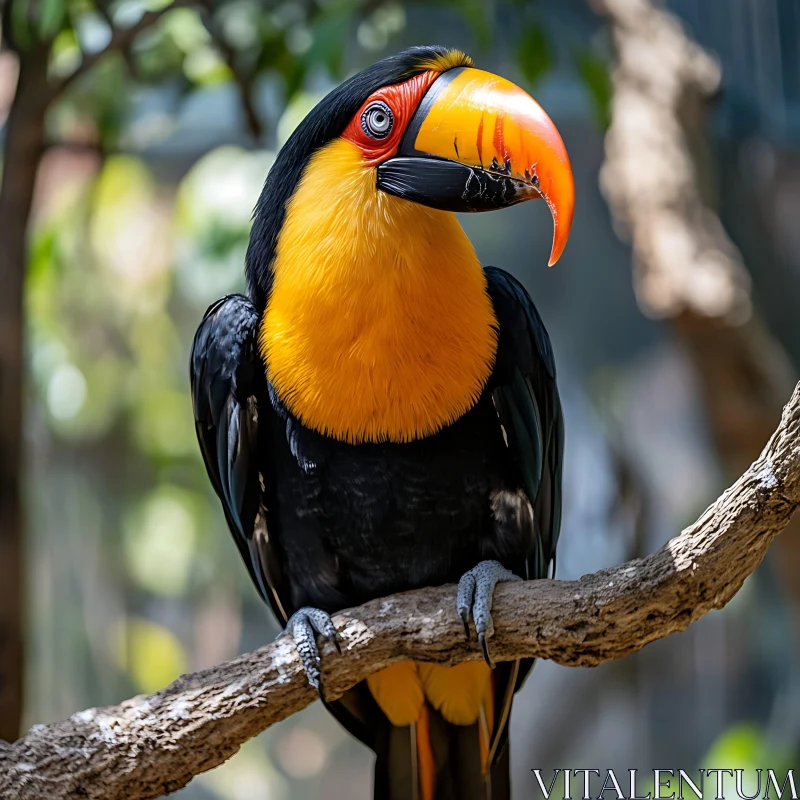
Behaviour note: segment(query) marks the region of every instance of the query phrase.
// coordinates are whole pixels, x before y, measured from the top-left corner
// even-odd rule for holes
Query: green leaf
[[[610,111],[612,94],[612,86],[607,63],[593,51],[587,49],[579,53],[577,59],[578,71],[589,93],[595,118],[600,127],[604,129],[609,127],[611,115]]]
[[[61,77],[71,74],[79,64],[81,59],[81,50],[74,30],[70,26],[58,33],[53,39],[50,49],[50,55],[49,70],[50,74]]]
[[[299,60],[295,59],[293,63],[289,62],[288,69],[284,70],[286,98],[288,103],[302,88],[304,84],[308,66],[304,60]]]
[[[518,44],[517,55],[520,67],[527,81],[532,84],[537,84],[553,66],[553,53],[544,26],[540,23],[533,23],[528,26],[523,33]]]
[[[39,10],[37,27],[40,40],[46,41],[51,39],[61,30],[66,18],[66,5],[64,0],[41,0]]]
[[[224,82],[232,78],[232,71],[223,60],[216,49],[207,46],[199,47],[188,53],[183,63],[183,71],[188,80],[197,85],[211,85]]]

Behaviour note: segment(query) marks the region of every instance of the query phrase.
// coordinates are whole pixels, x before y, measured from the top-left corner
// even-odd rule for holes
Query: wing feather
[[[210,480],[221,501],[230,531],[253,582],[263,599],[271,604],[279,618],[284,616],[276,588],[270,580],[271,569],[268,537],[261,535],[258,529],[264,523],[264,482],[267,469],[260,444],[259,416],[273,413],[268,396],[266,380],[257,347],[258,313],[250,301],[241,295],[230,295],[215,303],[207,311],[194,338],[190,362],[191,389],[197,437]]]
[[[510,454],[519,471],[525,492],[533,508],[536,534],[528,558],[530,577],[546,577],[554,564],[561,519],[561,488],[564,433],[563,416],[556,383],[556,372],[551,343],[543,323],[530,297],[522,285],[508,273],[493,267],[486,267],[488,286],[499,324],[498,352],[492,379],[492,395]]]

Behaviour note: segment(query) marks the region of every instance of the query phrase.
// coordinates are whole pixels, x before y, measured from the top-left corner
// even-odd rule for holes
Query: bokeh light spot
[[[48,408],[53,417],[60,420],[72,419],[80,412],[84,405],[87,395],[87,384],[83,373],[75,366],[71,364],[62,364],[55,369],[48,383],[47,390],[47,402]]]

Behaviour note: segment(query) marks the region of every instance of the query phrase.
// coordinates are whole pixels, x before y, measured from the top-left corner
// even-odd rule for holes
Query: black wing
[[[555,569],[555,555],[561,522],[562,464],[564,445],[564,421],[556,383],[555,364],[549,337],[534,304],[523,286],[512,275],[493,267],[487,267],[488,290],[493,302],[499,325],[498,353],[491,383],[493,400],[504,431],[509,450],[520,471],[525,491],[533,507],[536,534],[528,560],[529,578],[543,578]]]
[[[190,362],[190,377],[196,432],[209,477],[221,501],[229,528],[252,580],[264,600],[269,602],[279,619],[287,619],[270,576],[276,567],[270,560],[263,495],[264,483],[268,478],[259,443],[259,416],[274,413],[268,398],[267,383],[257,347],[258,313],[252,303],[241,295],[229,295],[209,307],[195,335]]]

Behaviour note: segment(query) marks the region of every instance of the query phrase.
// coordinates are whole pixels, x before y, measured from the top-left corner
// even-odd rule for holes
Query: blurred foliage
[[[537,22],[528,25],[522,33],[518,46],[517,57],[522,71],[525,77],[531,85],[535,85],[553,66],[553,56],[546,31],[541,23]]]
[[[249,232],[253,198],[257,197],[274,157],[271,152],[261,151],[248,152],[238,147],[219,147],[200,158],[185,176],[178,188],[176,200],[176,278],[180,291],[197,302],[228,293],[241,285],[241,277]]]
[[[116,633],[116,660],[119,667],[129,672],[136,690],[145,693],[151,693],[165,686],[187,670],[187,664],[185,651],[177,637],[166,627],[147,619],[128,617],[120,625]]]
[[[785,745],[772,739],[762,727],[748,723],[737,723],[723,732],[700,761],[697,769],[685,769],[687,779],[681,780],[675,768],[671,776],[668,769],[661,773],[662,785],[659,793],[655,784],[652,772],[646,773],[637,785],[637,794],[643,797],[665,798],[678,796],[690,800],[702,797],[716,797],[718,782],[721,775],[724,794],[719,797],[774,797],[774,787],[769,782],[769,792],[767,770],[773,770],[780,786],[790,768],[794,768],[798,758]],[[741,787],[737,784],[737,770],[741,771],[740,775]],[[717,770],[708,774],[702,774],[701,770]],[[698,788],[699,792],[694,791],[692,783]]]
[[[610,124],[612,89],[608,66],[605,60],[593,50],[586,48],[579,51],[576,58],[579,73],[590,96],[595,120],[601,128],[606,129]]]
[[[788,770],[797,766],[799,754],[789,749],[785,743],[776,741],[761,727],[746,723],[740,723],[729,728],[716,740],[703,760],[703,764],[716,769],[743,770],[743,793],[751,797],[758,792],[762,796],[766,796],[767,780],[766,770],[773,769],[779,782],[784,779]],[[765,771],[759,788],[757,773],[759,769]],[[738,796],[738,792],[731,792],[731,796]],[[732,784],[733,780],[726,778],[728,784]],[[772,796],[771,788],[768,795]]]

